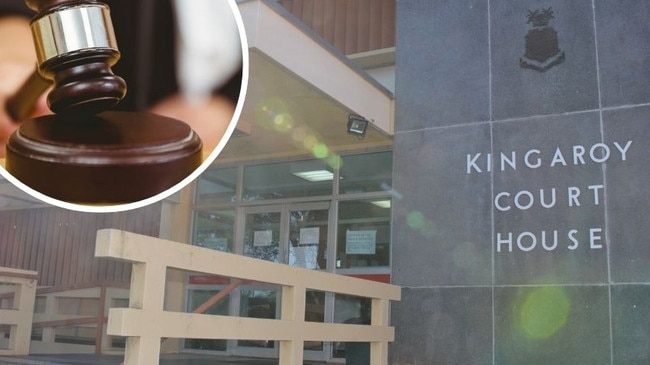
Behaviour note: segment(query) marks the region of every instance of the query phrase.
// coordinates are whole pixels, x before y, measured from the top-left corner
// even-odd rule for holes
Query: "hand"
[[[221,140],[233,116],[235,106],[230,100],[222,96],[213,96],[204,102],[193,102],[187,99],[180,94],[176,94],[161,101],[149,109],[150,112],[180,120],[188,124],[199,136],[202,140],[203,144],[203,153],[205,157],[210,154]]]
[[[12,120],[7,113],[6,106],[6,101],[22,84],[30,75],[34,70],[34,66],[29,64],[6,61],[0,61],[0,154],[0,158],[5,157],[5,145],[9,137],[19,125],[19,121]],[[29,118],[51,113],[46,104],[46,97],[44,93],[38,100]]]
[[[17,121],[11,120],[6,111],[6,101],[8,97],[15,93],[34,70],[36,61],[31,33],[29,25],[29,19],[15,16],[0,17],[0,53],[0,158],[5,157],[5,145],[8,138],[18,126]],[[43,95],[36,104],[32,117],[49,112]]]

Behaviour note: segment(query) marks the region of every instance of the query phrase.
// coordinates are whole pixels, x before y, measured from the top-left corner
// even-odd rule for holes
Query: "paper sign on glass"
[[[320,227],[311,227],[307,228],[301,228],[300,231],[300,239],[299,241],[301,245],[308,244],[319,244],[320,231]]]
[[[318,269],[318,246],[301,246],[295,247],[290,245],[290,249],[289,262],[290,265],[310,269]]]
[[[376,230],[346,230],[346,254],[361,254],[374,255],[376,252]]]
[[[254,231],[253,244],[254,247],[258,247],[269,246],[272,244],[272,230],[266,230],[262,231]]]

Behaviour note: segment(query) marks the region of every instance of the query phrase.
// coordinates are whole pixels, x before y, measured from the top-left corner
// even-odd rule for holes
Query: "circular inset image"
[[[141,1],[44,1],[25,1],[31,9],[24,8],[27,21],[12,24],[17,40],[30,32],[34,42],[13,44],[11,51],[17,54],[16,60],[0,61],[0,124],[0,174],[25,192],[49,204],[68,209],[91,212],[113,212],[138,208],[160,200],[178,191],[201,174],[221,152],[234,130],[243,106],[248,80],[248,46],[241,16],[234,0],[177,0],[157,2]],[[26,67],[30,46],[35,55],[36,71]]]

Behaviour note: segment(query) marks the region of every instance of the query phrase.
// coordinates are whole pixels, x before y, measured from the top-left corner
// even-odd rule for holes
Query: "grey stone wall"
[[[392,322],[396,329],[396,340],[390,349],[391,364],[549,364],[560,365],[650,364],[650,142],[650,2],[637,0],[397,0],[396,129],[394,148],[394,187],[398,193],[393,208],[393,282],[403,287],[403,300],[393,306]]]

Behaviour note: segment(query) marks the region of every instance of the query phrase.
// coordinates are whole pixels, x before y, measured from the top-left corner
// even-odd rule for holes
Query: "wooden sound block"
[[[22,122],[19,128],[7,141],[6,170],[16,178],[31,188],[55,199],[76,204],[119,204],[139,201],[151,197],[172,187],[192,173],[202,162],[202,143],[196,133],[186,124],[177,120],[149,113],[107,111],[94,116],[49,115]]]

